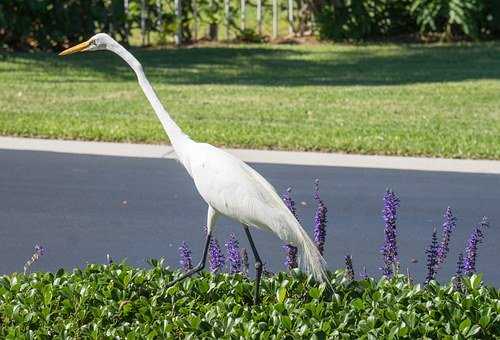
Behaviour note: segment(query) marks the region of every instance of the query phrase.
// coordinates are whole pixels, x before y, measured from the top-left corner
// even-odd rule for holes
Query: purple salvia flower
[[[319,192],[319,181],[317,178],[315,181],[315,190],[314,197],[318,205],[315,213],[314,220],[314,241],[319,252],[323,256],[326,235],[327,213],[327,208],[322,200],[321,200]]]
[[[459,253],[457,264],[457,268],[455,277],[453,279],[453,287],[455,291],[462,291],[462,281],[464,270],[464,260],[463,253]]]
[[[385,235],[384,244],[381,249],[384,260],[384,265],[382,269],[384,275],[389,277],[393,275],[395,269],[397,269],[399,265],[398,250],[396,240],[397,232],[396,228],[397,210],[399,206],[399,199],[393,191],[388,188],[383,199],[384,202],[383,217],[385,225],[384,233]]]
[[[407,268],[407,282],[409,285],[413,284],[413,278],[410,273],[409,268]]]
[[[425,281],[426,285],[428,283],[435,278],[435,277],[437,266],[438,247],[437,234],[436,228],[434,228],[432,235],[431,244],[427,247],[425,251],[427,255],[427,275]]]
[[[360,276],[362,280],[368,279],[368,275],[366,270],[366,266],[363,266],[363,270],[364,271],[360,272]]]
[[[242,261],[240,252],[239,243],[234,233],[230,233],[230,238],[225,244],[227,251],[227,255],[229,263],[229,273],[233,274],[240,273],[242,269]]]
[[[292,198],[291,195],[292,188],[290,186],[286,191],[286,192],[283,196],[283,200],[285,203],[285,204],[292,213],[297,220],[298,220],[295,202]]]
[[[213,273],[223,269],[225,263],[225,259],[224,254],[223,254],[218,242],[213,236],[210,241],[209,248],[209,256],[210,254],[209,263],[210,271]]]
[[[456,227],[456,218],[454,216],[450,207],[448,207],[445,212],[444,217],[442,228],[442,239],[437,249],[437,264],[438,266],[444,263],[445,260],[449,251],[449,243],[452,233]]]
[[[26,274],[32,265],[40,259],[45,253],[45,249],[44,247],[37,244],[36,244],[34,248],[35,248],[35,251],[29,260],[25,263],[24,268],[24,274]]]
[[[287,252],[286,258],[284,264],[287,268],[289,270],[293,269],[298,267],[297,256],[298,251],[297,247],[296,247],[289,244],[288,245],[284,245],[283,248],[286,249],[286,254]]]
[[[345,260],[346,278],[350,281],[354,281],[354,273],[352,259],[351,254],[350,256],[349,254],[345,256]]]
[[[249,271],[249,260],[246,248],[242,248],[241,251],[242,267],[242,271],[244,275],[248,275]]]
[[[45,253],[45,249],[44,247],[37,244],[35,246],[35,253],[40,257],[44,255]]]
[[[283,246],[287,253],[285,262],[285,266],[290,270],[298,267],[298,262],[297,260],[298,248],[290,244]],[[283,197],[285,204],[292,213],[298,222],[298,218],[296,212],[295,202],[291,196],[291,188],[288,188],[286,192]]]
[[[474,227],[473,231],[468,239],[465,251],[465,255],[463,260],[464,274],[469,276],[476,272],[476,264],[478,245],[483,241],[485,229],[489,227],[489,223],[486,217],[483,218],[479,225]]]
[[[263,269],[262,273],[264,276],[265,277],[270,277],[274,276],[274,273],[273,272],[269,270],[264,266]]]
[[[181,268],[186,272],[192,269],[193,268],[192,261],[192,253],[188,245],[184,240],[179,248],[180,264]]]

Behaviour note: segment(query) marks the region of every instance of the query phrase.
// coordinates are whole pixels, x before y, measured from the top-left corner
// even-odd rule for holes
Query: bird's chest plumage
[[[251,178],[245,169],[244,164],[239,160],[221,150],[211,147],[200,149],[195,154],[197,159],[190,159],[191,175],[199,193],[208,204],[217,211],[222,214],[242,222],[248,222],[247,215],[251,215],[254,207],[259,198],[259,194],[255,189],[255,185],[251,182]]]

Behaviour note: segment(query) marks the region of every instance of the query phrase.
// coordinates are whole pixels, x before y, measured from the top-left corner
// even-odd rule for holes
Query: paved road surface
[[[170,264],[177,265],[177,249],[181,241],[187,240],[193,248],[194,257],[199,258],[202,241],[202,226],[205,222],[206,206],[196,192],[189,177],[175,160],[75,155],[44,152],[0,150],[0,273],[21,271],[35,244],[39,243],[47,247],[47,254],[36,265],[37,270],[52,270],[82,266],[86,263],[104,262],[107,252],[115,259],[126,258],[132,265],[145,265],[145,258],[165,257]],[[484,272],[486,281],[500,287],[499,255],[500,233],[500,176],[496,175],[325,167],[253,164],[280,192],[292,185],[304,226],[310,229],[315,206],[312,197],[313,180],[318,177],[321,181],[322,195],[329,208],[329,225],[326,249],[326,258],[331,268],[342,267],[345,253],[351,253],[357,274],[365,265],[369,274],[379,275],[381,257],[378,250],[383,241],[383,223],[380,214],[384,189],[391,186],[400,196],[399,243],[403,270],[407,269],[421,281],[425,275],[425,247],[429,242],[433,227],[440,226],[442,213],[448,204],[453,207],[459,222],[451,243],[451,255],[440,276],[443,280],[453,273],[458,252],[462,250],[473,225],[484,215],[490,217],[491,227],[479,252],[478,269]],[[258,231],[253,234],[263,258],[272,270],[282,270],[283,254],[280,241],[274,236]],[[235,230],[243,245],[248,246],[239,226],[229,220],[222,219],[215,234],[222,243]]]

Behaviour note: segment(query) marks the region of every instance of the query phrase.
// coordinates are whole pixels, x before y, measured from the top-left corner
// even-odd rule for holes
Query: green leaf
[[[486,313],[482,315],[479,321],[479,325],[480,324],[482,328],[486,328],[489,324],[491,320],[490,315],[487,313]]]
[[[473,325],[470,329],[467,334],[467,337],[472,337],[481,331],[481,327],[478,325]]]
[[[278,303],[283,303],[285,301],[287,294],[287,289],[284,287],[280,287],[277,291],[277,299]]]
[[[314,287],[310,289],[309,290],[309,295],[314,299],[319,299],[319,298],[321,294],[321,292],[319,288]]]
[[[464,335],[466,335],[466,334],[469,329],[471,325],[471,321],[467,318],[460,323],[459,327],[459,331]]]
[[[404,337],[408,334],[409,330],[405,325],[404,325],[400,327],[398,332],[398,336],[403,337]]]
[[[359,311],[364,309],[364,303],[362,299],[358,298],[354,300],[353,299],[352,303],[351,303],[354,308]]]
[[[289,316],[285,315],[281,317],[281,322],[285,329],[290,330],[292,327],[292,322]]]

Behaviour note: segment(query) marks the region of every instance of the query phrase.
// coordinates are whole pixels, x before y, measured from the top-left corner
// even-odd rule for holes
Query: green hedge
[[[102,23],[106,22],[103,0],[78,0],[68,1],[46,0],[29,1],[25,0],[10,0],[8,1],[0,1],[0,45],[5,45],[16,50],[39,49],[58,49],[69,41],[79,41],[104,27]]]
[[[463,292],[456,291],[451,284],[440,285],[433,281],[427,286],[411,283],[406,276],[398,276],[392,279],[350,281],[341,270],[333,273],[331,279],[333,293],[323,284],[319,286],[298,272],[287,274],[281,273],[262,280],[262,304],[250,307],[253,282],[242,275],[219,274],[213,275],[206,273],[166,289],[163,287],[179,272],[171,272],[155,262],[153,269],[137,269],[123,264],[91,265],[82,270],[76,268],[73,272],[37,273],[29,275],[16,274],[0,277],[0,337],[7,339],[53,338],[128,339],[201,338],[248,339],[298,339],[305,338],[386,339],[403,338],[458,339],[473,338],[492,339],[500,337],[500,291],[492,287],[485,287],[478,275],[463,279]]]
[[[382,37],[392,37],[411,34],[438,35],[444,39],[468,37],[475,39],[495,37],[500,34],[500,0],[345,0],[309,0],[309,10],[315,13],[316,27],[320,38],[338,40],[361,40]],[[9,0],[0,2],[0,46],[18,50],[38,49],[47,50],[57,50],[70,42],[79,41],[99,31],[109,32],[120,40],[126,40],[128,30],[134,27],[140,27],[141,17],[141,0],[129,0],[129,14],[125,15],[124,0]],[[193,24],[193,16],[190,2],[183,1],[183,17],[180,23],[176,22],[172,1],[161,1],[163,7],[160,14],[156,0],[146,0],[146,31],[160,31],[166,34],[173,34],[178,23],[183,26],[184,41],[191,40],[190,28]],[[222,0],[197,0],[200,19],[204,24],[220,24],[223,20],[224,8]],[[240,2],[233,0],[231,7],[234,18]],[[231,20],[231,27],[240,36],[246,32],[239,32],[235,22]]]
[[[498,36],[500,29],[500,0],[494,0],[487,1],[481,0],[336,0],[327,3],[322,0],[311,0],[318,22],[320,37],[324,39],[345,40],[360,40],[377,37],[392,37],[412,33],[419,33],[424,35],[437,34],[443,39],[448,39],[468,37],[473,39],[488,38]]]

